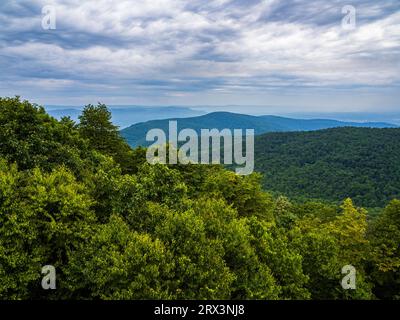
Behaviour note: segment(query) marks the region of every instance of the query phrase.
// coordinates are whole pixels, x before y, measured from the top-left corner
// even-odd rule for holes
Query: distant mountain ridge
[[[194,117],[182,118],[171,118],[160,120],[155,120],[134,124],[127,128],[121,130],[121,134],[132,147],[141,146],[148,146],[150,143],[146,141],[146,135],[149,130],[156,128],[162,129],[168,134],[169,121],[176,120],[178,125],[178,130],[189,128],[194,130],[199,134],[201,129],[216,129],[220,130],[225,129],[254,129],[256,135],[272,132],[310,131],[340,127],[358,127],[381,128],[396,128],[396,125],[383,122],[347,122],[335,120],[323,119],[295,119],[269,115],[261,116],[256,116],[226,112],[214,112],[208,114]]]
[[[204,114],[204,112],[186,107],[164,106],[166,107],[138,106],[109,106],[109,110],[112,112],[112,122],[121,128],[129,127],[133,124],[158,119],[163,119],[173,117],[192,117],[202,115]],[[72,120],[77,121],[84,107],[56,106],[49,106],[44,107],[49,114],[57,119],[67,116],[71,117]]]

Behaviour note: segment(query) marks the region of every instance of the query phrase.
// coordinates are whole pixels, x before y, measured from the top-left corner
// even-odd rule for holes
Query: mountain
[[[255,170],[263,174],[263,188],[295,198],[301,199],[310,198],[331,201],[339,201],[350,196],[357,205],[369,207],[382,207],[391,199],[400,197],[400,129],[351,128],[347,127],[309,132],[271,133],[261,135],[255,138]]]
[[[69,116],[72,120],[77,121],[78,121],[78,118],[82,111],[82,109],[71,107],[67,107],[61,106],[59,107],[45,107],[46,110],[48,114],[55,118],[59,120],[63,117],[65,117]]]
[[[112,106],[108,109],[112,112],[112,119],[113,123],[121,128],[124,128],[136,123],[152,120],[169,118],[174,117],[190,117],[202,115],[204,112],[185,107],[176,107],[172,106],[168,107],[156,107],[134,106]],[[83,108],[78,107],[58,106],[46,106],[46,110],[49,114],[57,119],[60,119],[65,116],[70,116],[74,121],[78,121],[78,118]]]
[[[254,129],[256,135],[268,132],[307,131],[316,130],[329,128],[350,126],[355,127],[371,127],[376,128],[397,127],[394,125],[382,122],[344,122],[335,120],[317,119],[296,119],[274,116],[255,116],[225,112],[215,112],[200,116],[185,118],[178,118],[178,117],[161,120],[154,120],[135,124],[122,130],[121,134],[133,148],[140,145],[145,146],[149,144],[145,139],[147,132],[155,127],[163,130],[167,133],[170,120],[176,120],[178,124],[178,131],[189,127],[199,133],[201,129],[211,129],[215,128],[221,130],[225,128],[232,129]]]

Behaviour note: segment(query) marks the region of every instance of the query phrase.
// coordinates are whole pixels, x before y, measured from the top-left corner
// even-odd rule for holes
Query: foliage
[[[283,196],[275,198],[261,189],[261,176],[257,174],[241,177],[216,165],[151,165],[145,162],[145,149],[129,150],[110,120],[110,114],[104,105],[85,107],[79,126],[69,119],[56,120],[48,116],[41,108],[16,98],[0,98],[0,295],[0,299],[346,299],[399,298],[400,201],[394,200],[374,220],[369,220],[366,210],[357,207],[347,198],[340,207],[314,201],[296,203]],[[351,264],[357,269],[357,290],[345,290],[340,286],[342,266]],[[43,265],[53,265],[57,272],[57,290],[43,290],[41,286]]]
[[[400,197],[400,146],[400,129],[395,128],[389,129],[357,128],[348,127],[309,132],[271,133],[255,137],[255,170],[264,174],[263,183],[264,189],[269,190],[299,200],[306,201],[310,199],[317,199],[337,203],[347,198],[351,198],[357,205],[367,207],[383,207],[391,200]]]
[[[96,106],[88,104],[83,110],[82,113],[79,117],[80,122],[78,126],[79,132],[82,137],[88,140],[91,146],[102,154],[111,156],[122,168],[123,172],[132,173],[137,170],[137,158],[129,146],[119,134],[118,127],[112,124],[111,119],[111,113],[104,104],[100,103]]]
[[[393,200],[385,209],[377,219],[372,224],[368,233],[370,239],[372,252],[370,256],[371,260],[371,271],[373,282],[376,283],[375,294],[380,298],[390,299],[391,298],[400,299],[400,200]]]

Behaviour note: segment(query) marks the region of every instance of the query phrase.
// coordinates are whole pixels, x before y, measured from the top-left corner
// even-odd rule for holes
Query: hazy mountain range
[[[205,112],[199,110],[195,110],[187,107],[182,107],[168,106],[164,107],[138,106],[110,106],[109,109],[112,114],[112,119],[113,123],[121,128],[124,128],[136,123],[143,122],[151,120],[175,117],[191,117],[205,114]],[[78,118],[82,111],[83,107],[57,106],[52,106],[50,105],[45,107],[46,111],[52,116],[59,119],[65,116],[71,117],[74,121],[78,121]]]
[[[160,119],[178,118],[193,117],[215,112],[226,112],[259,116],[268,114],[295,119],[329,119],[347,122],[382,122],[400,125],[400,112],[383,112],[379,113],[363,112],[292,112],[288,113],[283,111],[276,107],[268,106],[213,106],[152,106],[130,105],[110,105],[109,108],[112,113],[113,117],[112,121],[122,129],[137,123]],[[49,114],[58,119],[64,116],[69,116],[76,122],[83,108],[82,106],[76,106],[48,105],[44,107]]]
[[[121,130],[121,134],[128,142],[133,147],[141,145],[144,146],[151,144],[145,140],[148,131],[154,128],[158,128],[163,130],[168,134],[169,120],[176,120],[178,125],[178,130],[189,128],[193,129],[199,134],[201,129],[211,129],[215,128],[219,130],[226,129],[254,129],[256,135],[269,132],[311,131],[316,130],[339,127],[359,127],[382,128],[393,128],[398,126],[384,122],[348,122],[325,119],[296,119],[269,115],[261,116],[255,116],[225,112],[215,112],[200,116],[185,118],[178,118],[178,117],[160,120],[154,120],[135,124],[125,129]]]

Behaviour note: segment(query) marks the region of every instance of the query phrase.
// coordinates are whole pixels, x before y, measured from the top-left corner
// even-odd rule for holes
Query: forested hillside
[[[310,201],[299,204],[285,197],[275,197],[261,190],[260,175],[239,176],[218,166],[186,165],[150,165],[145,161],[143,149],[132,150],[120,136],[116,127],[110,121],[111,115],[105,105],[87,106],[81,115],[79,125],[67,118],[58,121],[48,116],[42,108],[16,98],[0,98],[0,299],[383,299],[400,299],[400,200],[392,200],[374,221],[367,219],[367,211],[355,206],[351,199],[344,199],[339,207]],[[52,264],[57,270],[57,290],[42,290],[41,267]],[[357,271],[357,289],[344,290],[341,285],[342,267],[353,265]]]
[[[255,147],[255,166],[257,171],[263,173],[263,185],[265,189],[275,191],[297,199],[308,199],[312,198],[338,202],[350,196],[357,205],[368,207],[384,207],[391,199],[400,198],[400,129],[394,129],[352,128],[348,127],[309,132],[287,133],[273,133],[262,135],[256,138]]]

